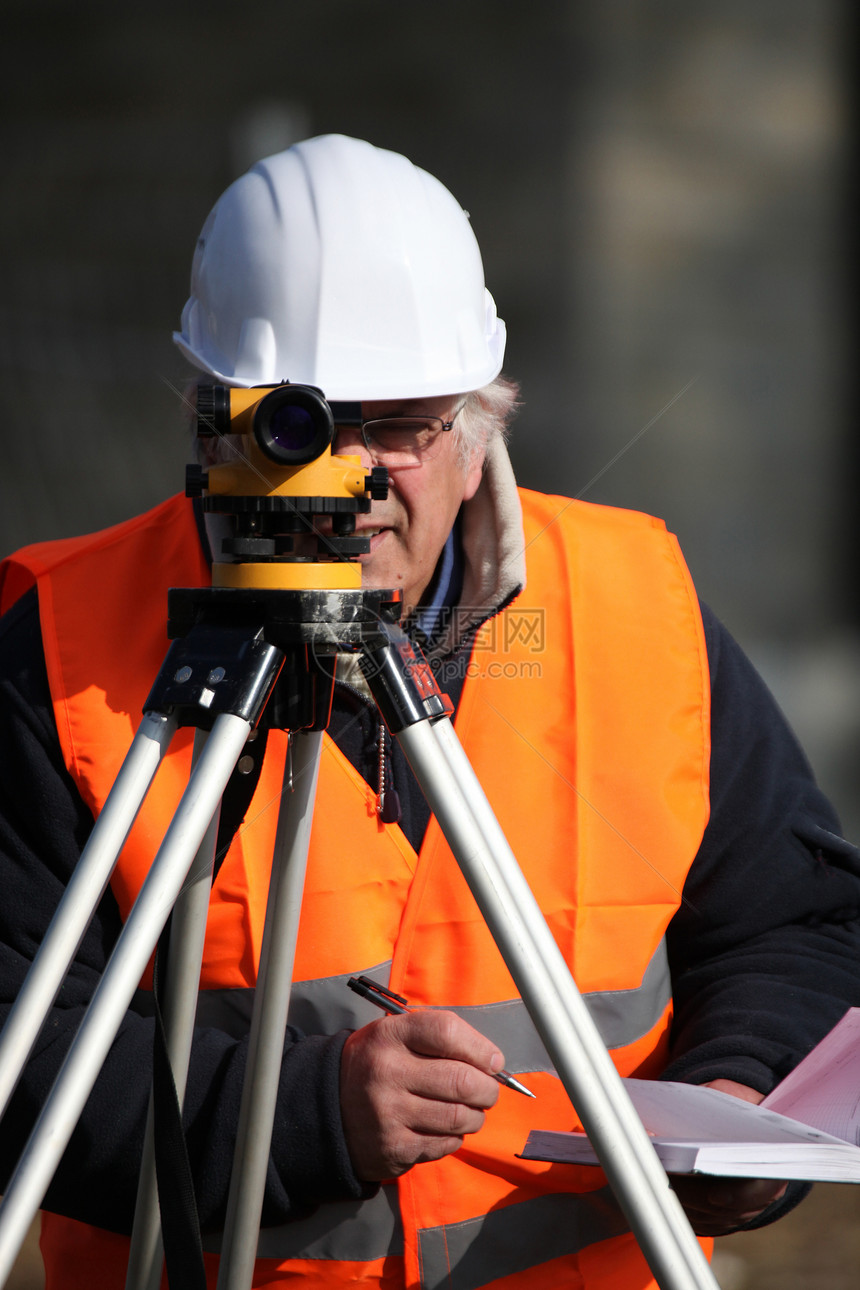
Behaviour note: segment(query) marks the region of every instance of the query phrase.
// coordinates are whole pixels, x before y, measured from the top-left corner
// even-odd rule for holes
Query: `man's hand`
[[[379,1181],[402,1174],[417,1163],[436,1160],[458,1149],[465,1135],[476,1132],[484,1123],[484,1111],[496,1103],[500,1085],[490,1076],[504,1067],[504,1057],[495,1045],[451,1011],[421,1010],[374,1021],[355,1032],[346,1040],[341,1061],[341,1111],[348,1149],[357,1176],[365,1181]]]
[[[673,1188],[677,1193],[693,1229],[698,1235],[715,1237],[727,1234],[752,1221],[765,1209],[784,1194],[788,1183],[782,1181],[698,1176],[674,1175],[671,1180]],[[756,1104],[762,1100],[763,1095],[749,1087],[726,1079],[718,1079],[705,1085]]]

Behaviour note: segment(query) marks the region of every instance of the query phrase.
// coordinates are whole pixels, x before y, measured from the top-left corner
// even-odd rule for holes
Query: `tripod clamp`
[[[168,596],[168,634],[174,639],[143,710],[172,715],[178,725],[210,730],[219,714],[231,713],[256,726],[266,710],[266,725],[291,731],[325,729],[328,725],[335,672],[324,664],[339,652],[358,651],[360,666],[392,735],[419,721],[453,714],[453,704],[439,689],[431,668],[399,625],[400,596],[390,591],[237,590],[220,588],[171,589]]]

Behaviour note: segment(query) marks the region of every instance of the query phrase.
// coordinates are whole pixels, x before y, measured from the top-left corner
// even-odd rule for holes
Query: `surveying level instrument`
[[[232,517],[234,531],[223,543],[212,567],[213,586],[292,589],[361,588],[361,574],[355,558],[370,551],[370,539],[354,535],[356,513],[368,513],[373,500],[385,500],[389,475],[384,466],[365,471],[358,456],[332,456],[335,426],[332,407],[315,387],[286,384],[237,390],[221,385],[200,385],[197,400],[197,430],[199,438],[241,437],[232,461],[208,468],[190,466],[186,473],[186,493],[202,497],[203,510]],[[338,424],[361,424],[361,404],[338,405]],[[313,525],[324,516],[330,520],[330,533],[323,533]],[[231,557],[231,564],[216,559],[219,554]]]
[[[194,762],[189,782],[9,1185],[0,1212],[0,1285],[7,1278],[169,916],[171,931],[164,1009],[167,1049],[179,1100],[183,1097],[190,1053],[221,796],[250,736],[262,726],[288,731],[287,781],[281,800],[218,1284],[219,1290],[249,1290],[254,1269],[322,740],[331,709],[334,669],[324,665],[341,652],[355,653],[388,730],[398,741],[472,892],[652,1272],[663,1290],[716,1290],[716,1282],[541,912],[450,723],[451,704],[438,689],[432,671],[401,628],[399,592],[362,589],[359,559],[367,540],[354,537],[355,515],[387,495],[387,470],[364,471],[360,457],[331,454],[336,425],[360,423],[361,405],[330,405],[316,388],[285,385],[259,390],[202,385],[197,412],[200,437],[227,436],[236,460],[188,470],[187,491],[206,512],[225,517],[228,531],[214,562],[211,587],[172,589],[167,599],[170,646],[145,706],[143,719],[0,1038],[0,1112],[4,1111],[176,729],[194,727]],[[154,1290],[160,1281],[163,1259],[150,1112],[126,1290]]]

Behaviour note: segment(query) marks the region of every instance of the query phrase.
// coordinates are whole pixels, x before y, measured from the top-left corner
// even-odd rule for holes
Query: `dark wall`
[[[175,389],[185,370],[169,339],[187,294],[191,253],[203,219],[219,192],[254,160],[308,134],[339,130],[403,152],[441,178],[468,208],[484,253],[487,279],[510,330],[509,367],[521,376],[535,414],[559,403],[562,375],[552,353],[565,322],[562,258],[565,133],[573,42],[567,6],[555,3],[439,3],[419,9],[391,3],[252,4],[238,15],[235,4],[104,6],[91,2],[74,6],[40,3],[20,5],[7,25],[7,70],[0,90],[3,100],[4,201],[0,210],[5,288],[2,310],[3,414],[7,447],[0,547],[90,528],[133,512],[180,486],[183,453]]]

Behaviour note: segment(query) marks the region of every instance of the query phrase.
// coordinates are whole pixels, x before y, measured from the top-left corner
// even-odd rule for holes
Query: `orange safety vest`
[[[665,1062],[672,1006],[664,939],[708,817],[709,685],[704,637],[697,599],[675,539],[652,517],[522,491],[528,576],[526,590],[477,632],[454,726],[622,1075],[654,1076]],[[398,827],[379,822],[374,792],[326,735],[294,971],[295,1022],[325,1034],[379,1015],[344,988],[347,976],[375,968],[415,1004],[452,1006],[500,1043],[509,1069],[527,1074],[537,1102],[504,1090],[481,1132],[445,1160],[417,1166],[370,1201],[323,1206],[308,1219],[261,1231],[254,1286],[355,1284],[388,1288],[542,1290],[564,1285],[592,1290],[630,1290],[656,1286],[599,1170],[518,1160],[530,1128],[572,1129],[578,1122],[434,818],[417,857]],[[176,497],[144,516],[93,536],[29,547],[6,563],[7,604],[35,581],[51,692],[65,761],[84,799],[97,814],[118,772],[166,650],[166,588],[209,582],[189,503]],[[255,981],[287,737],[272,731],[255,798],[217,878],[211,904],[201,987],[217,1010],[219,992],[251,988]],[[124,1283],[126,1239],[48,1214],[42,1234],[49,1288],[118,1290]],[[120,858],[111,886],[125,918],[187,780],[192,732],[177,736]],[[206,1254],[213,1286],[218,1256]]]

